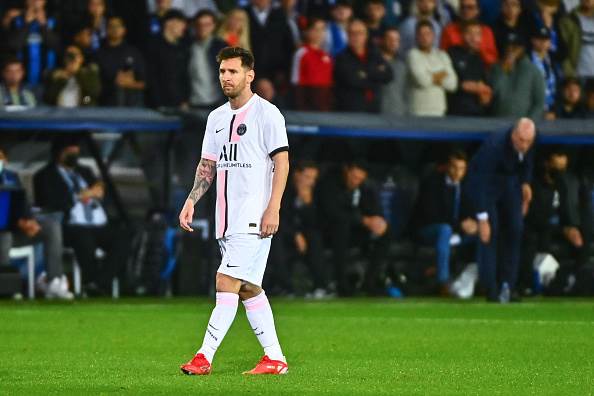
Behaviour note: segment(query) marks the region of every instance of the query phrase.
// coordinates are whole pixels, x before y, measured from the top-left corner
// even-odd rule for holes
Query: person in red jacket
[[[326,24],[322,19],[316,18],[311,18],[308,23],[305,33],[305,44],[299,49],[296,52],[293,59],[292,76],[292,83],[295,87],[295,94],[296,108],[299,110],[330,111],[332,106],[333,65],[333,61],[330,55],[321,48],[326,32]]]
[[[480,11],[478,0],[461,0],[459,16],[458,20],[451,23],[446,26],[442,33],[440,46],[446,52],[450,47],[463,45],[462,24],[466,22],[479,19]],[[481,57],[487,66],[493,65],[498,59],[498,53],[493,32],[487,25],[481,24],[482,32],[482,41],[480,49],[480,53]]]

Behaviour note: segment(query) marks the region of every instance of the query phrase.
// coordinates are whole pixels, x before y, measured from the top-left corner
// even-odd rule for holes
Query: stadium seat
[[[25,245],[27,246],[16,247],[10,248],[9,255],[10,259],[26,259],[27,265],[27,281],[28,299],[35,299],[35,262],[34,245]]]

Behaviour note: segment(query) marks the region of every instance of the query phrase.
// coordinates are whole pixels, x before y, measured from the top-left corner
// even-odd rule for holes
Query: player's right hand
[[[194,208],[194,202],[188,199],[187,199],[184,204],[179,216],[179,221],[181,228],[187,231],[191,232],[195,231],[189,226],[193,220]]]

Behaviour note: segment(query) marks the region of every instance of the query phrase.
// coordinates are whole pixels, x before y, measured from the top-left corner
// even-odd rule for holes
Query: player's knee
[[[239,293],[239,296],[242,301],[245,300],[252,298],[260,294],[263,290],[261,287],[248,283],[243,283],[241,286]]]
[[[225,274],[217,273],[216,278],[216,288],[217,292],[221,292],[238,293],[240,289],[241,285],[241,281],[233,278]]]

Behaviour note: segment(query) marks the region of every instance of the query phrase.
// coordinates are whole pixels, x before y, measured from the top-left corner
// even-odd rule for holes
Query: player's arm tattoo
[[[194,184],[192,189],[189,194],[188,199],[192,201],[195,205],[209,188],[213,181],[216,173],[216,162],[214,161],[202,158],[198,164],[195,176]]]

